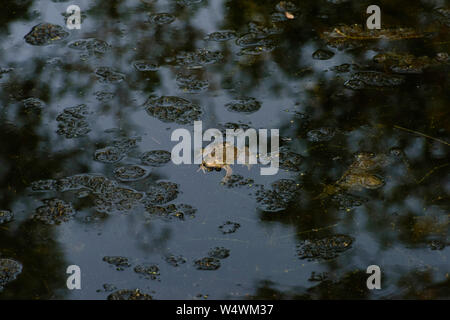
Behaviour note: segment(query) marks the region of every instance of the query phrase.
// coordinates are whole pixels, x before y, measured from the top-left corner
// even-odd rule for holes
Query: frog
[[[247,147],[240,149],[228,142],[223,143],[216,143],[210,146],[209,153],[206,149],[202,149],[203,156],[203,160],[197,172],[201,170],[204,174],[205,172],[213,170],[219,171],[223,169],[227,172],[221,182],[224,183],[228,182],[233,172],[231,166],[239,157],[239,155],[244,154],[247,168],[250,170],[251,165],[249,161],[251,153]]]
[[[365,189],[377,189],[381,187],[385,184],[384,179],[373,172],[378,169],[389,165],[392,161],[389,157],[384,154],[375,155],[374,153],[364,152],[360,152],[355,155],[355,159],[341,177],[333,184],[324,186],[322,193],[314,199],[322,199],[337,193],[350,189],[354,189],[358,190]]]

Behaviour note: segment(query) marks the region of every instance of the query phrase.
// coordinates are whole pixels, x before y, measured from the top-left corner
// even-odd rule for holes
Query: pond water
[[[450,298],[449,180],[450,2],[437,0],[405,1],[380,1],[382,30],[365,31],[369,1],[339,0],[278,1],[192,0],[56,1],[4,0],[0,17],[0,289],[0,299],[99,299],[136,297],[137,288],[141,297],[159,299],[337,299]],[[172,131],[181,127],[193,131],[193,120],[201,120],[204,128],[280,129],[280,169],[276,175],[261,175],[259,164],[250,168],[234,164],[231,179],[221,184],[225,169],[198,171],[199,164],[174,164],[170,159]],[[368,290],[366,268],[377,264],[382,271],[381,290]],[[81,8],[81,30],[66,28],[67,6],[75,4]],[[68,290],[66,269],[72,264],[81,268],[81,290]]]

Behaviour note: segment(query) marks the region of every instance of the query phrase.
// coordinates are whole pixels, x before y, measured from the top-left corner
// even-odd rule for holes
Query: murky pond
[[[450,111],[450,2],[441,0],[380,1],[382,30],[366,30],[366,9],[370,2],[347,0],[270,1],[200,0],[126,0],[122,1],[4,0],[0,17],[0,299],[335,299],[450,298]],[[195,121],[201,121],[204,129],[280,129],[279,172],[274,175],[260,175],[260,164],[249,167],[240,165],[176,164],[171,160],[172,133],[181,127],[192,132]],[[382,273],[381,290],[369,290],[366,285],[369,265],[379,265]],[[69,290],[66,285],[68,266],[77,264],[81,271],[81,290]],[[67,29],[68,5],[81,7],[81,29]]]

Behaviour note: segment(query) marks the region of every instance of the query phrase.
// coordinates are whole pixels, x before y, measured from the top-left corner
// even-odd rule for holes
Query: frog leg
[[[202,165],[204,164],[202,163],[197,171],[197,172],[201,170],[205,175],[207,170],[206,166]]]
[[[230,165],[226,165],[223,167],[226,171],[226,175],[225,176],[222,180],[223,183],[226,183],[228,181],[232,174],[232,169]]]

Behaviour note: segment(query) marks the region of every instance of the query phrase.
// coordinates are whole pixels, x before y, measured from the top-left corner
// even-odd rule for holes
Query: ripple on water
[[[3,287],[9,283],[13,281],[21,274],[23,267],[21,263],[15,260],[11,259],[2,258],[1,260],[0,258],[0,291],[2,291]]]
[[[61,26],[48,23],[44,23],[34,26],[32,29],[24,38],[27,43],[32,45],[39,46],[43,46],[48,45],[59,42],[67,37],[68,37],[69,33]]]
[[[297,247],[297,254],[300,259],[306,259],[310,261],[317,260],[328,260],[333,259],[337,257],[344,252],[351,248],[354,238],[346,235],[334,235],[316,239],[307,239],[302,241]]]
[[[164,122],[175,122],[181,124],[188,124],[193,123],[193,121],[199,120],[202,113],[201,108],[188,100],[179,97],[173,96],[163,96],[159,97],[151,97],[143,104],[148,114],[159,119]]]
[[[171,22],[175,21],[175,16],[172,15],[168,13],[157,13],[155,14],[151,14],[149,17],[149,21],[152,23],[159,25],[163,25],[173,23]]]

